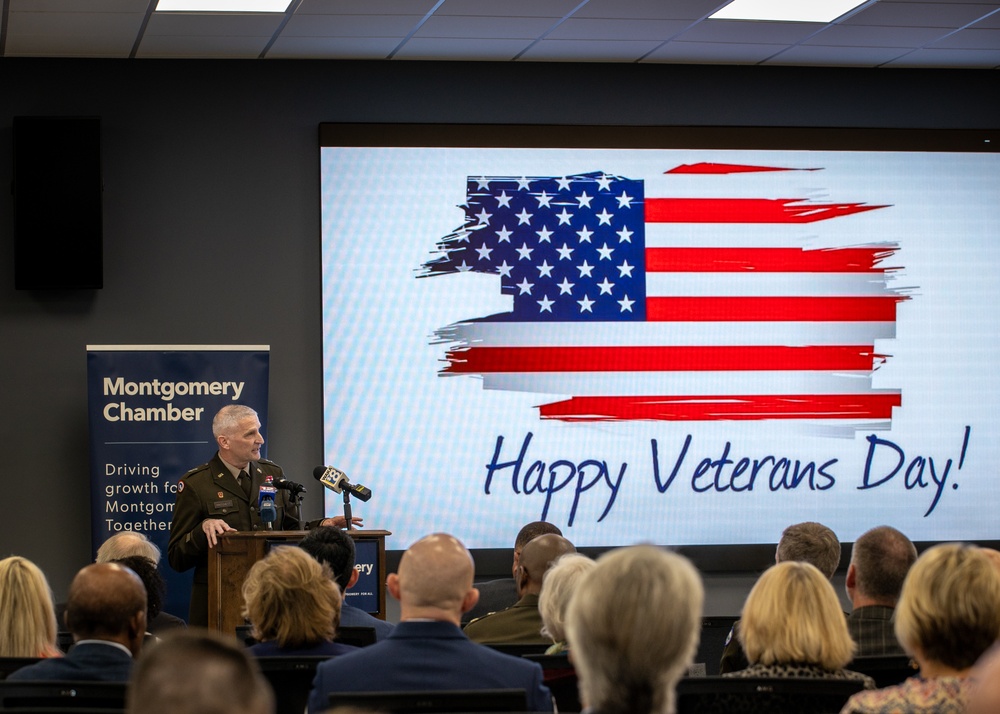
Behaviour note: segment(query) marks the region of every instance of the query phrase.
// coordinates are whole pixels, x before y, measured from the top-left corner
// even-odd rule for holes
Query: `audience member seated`
[[[1000,645],[994,645],[978,660],[970,675],[972,687],[966,710],[966,714],[995,714],[1000,711]]]
[[[393,630],[393,624],[380,619],[357,607],[350,605],[346,594],[357,582],[359,575],[355,568],[356,550],[354,540],[341,529],[330,526],[323,526],[312,529],[298,545],[319,562],[327,565],[332,572],[332,576],[342,592],[342,603],[340,615],[340,628],[370,627],[374,629],[376,640],[384,639]]]
[[[539,596],[538,608],[543,624],[541,632],[554,643],[547,649],[545,654],[558,654],[568,650],[565,632],[565,613],[571,597],[579,582],[596,564],[593,560],[581,554],[569,553],[559,558],[545,574],[542,590]]]
[[[133,531],[122,531],[111,536],[98,548],[95,563],[118,562],[130,557],[141,556],[150,561],[154,567],[158,567],[161,559],[161,550],[141,532]],[[159,579],[159,599],[160,604],[155,613],[150,610],[147,614],[147,630],[154,635],[176,627],[185,627],[186,623],[183,619],[162,610],[162,604],[165,586],[161,575]],[[144,576],[142,571],[136,570],[148,590],[150,577]]]
[[[147,630],[144,637],[144,644],[157,641],[157,637],[148,628],[148,623],[161,613],[165,587],[164,579],[152,561],[145,557],[136,555],[110,561],[129,568],[138,575],[143,584],[147,594]]]
[[[580,698],[587,711],[603,714],[669,714],[674,711],[675,686],[693,660],[700,627],[704,593],[700,577],[694,567],[682,556],[653,546],[641,545],[613,550],[599,558],[596,565],[578,584],[569,605],[566,617],[566,629],[580,684]]]
[[[557,535],[562,535],[561,530],[553,524],[543,521],[536,521],[524,525],[516,535],[512,557],[511,578],[501,578],[477,584],[480,595],[478,603],[468,612],[463,614],[462,619],[463,626],[474,619],[509,608],[518,601],[517,587],[513,575],[517,570],[521,553],[528,542],[538,536],[551,533]]]
[[[723,675],[729,677],[780,677],[860,680],[867,689],[875,689],[874,679],[843,668],[852,658],[855,645],[848,632],[846,622],[833,586],[825,575],[809,563],[786,561],[771,567],[760,577],[748,596],[743,609],[739,634],[742,647],[750,663],[745,669]]]
[[[11,556],[0,560],[0,657],[34,658],[59,657],[62,653],[56,643],[57,628],[51,590],[44,573],[32,562],[20,556]]]
[[[472,621],[465,627],[465,633],[471,640],[481,643],[540,645],[550,645],[550,640],[541,633],[542,621],[538,608],[538,600],[545,574],[554,561],[564,554],[576,551],[574,545],[562,536],[554,534],[544,534],[533,539],[524,546],[515,573],[519,599],[512,607]]]
[[[826,526],[815,522],[804,522],[787,527],[783,532],[776,549],[775,559],[776,563],[789,562],[805,562],[813,565],[828,578],[832,578],[839,564],[841,556],[841,546],[834,532]],[[743,669],[748,666],[749,662],[741,647],[738,635],[741,622],[737,621],[730,632],[725,645],[720,663],[720,673],[724,674]]]
[[[1000,576],[988,557],[977,547],[961,544],[946,544],[933,547],[920,556],[906,577],[895,615],[895,632],[902,647],[919,665],[920,675],[895,686],[853,696],[843,710],[843,714],[871,714],[891,711],[912,714],[962,712],[971,687],[970,670],[979,657],[1000,637]]]
[[[354,647],[334,641],[340,617],[341,594],[327,566],[322,565],[305,551],[293,546],[280,546],[272,549],[267,555],[252,566],[243,584],[244,614],[252,624],[252,635],[259,642],[249,649],[256,656],[294,655],[301,656],[335,656],[354,651]]]
[[[256,664],[234,638],[198,628],[176,630],[165,635],[157,645],[144,651],[136,665],[127,696],[127,714],[273,714],[275,697]]]
[[[146,595],[144,586],[138,576],[128,568],[114,563],[90,564],[77,573],[70,585],[65,618],[76,642],[65,657],[46,659],[12,673],[7,680],[127,681],[132,670],[133,658],[139,653],[146,630]]]
[[[319,665],[309,699],[309,714],[318,714],[330,708],[330,695],[339,692],[376,691],[421,691],[463,689],[525,689],[529,711],[552,711],[551,693],[542,683],[542,669],[538,664],[504,654],[470,641],[459,627],[462,613],[476,602],[479,593],[473,586],[474,565],[471,555],[461,542],[447,534],[433,534],[416,542],[401,557],[398,573],[388,574],[387,585],[390,594],[400,602],[400,622],[385,640]]]
[[[906,575],[917,557],[917,552],[912,542],[901,532],[889,526],[882,526],[871,529],[857,538],[852,548],[851,559],[846,578],[846,589],[853,608],[848,618],[848,629],[857,646],[855,657],[879,655],[904,655],[903,651],[895,636],[892,617]]]

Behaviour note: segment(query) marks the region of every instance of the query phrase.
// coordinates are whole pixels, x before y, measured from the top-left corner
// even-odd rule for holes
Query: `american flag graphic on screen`
[[[898,390],[872,389],[872,373],[889,356],[875,352],[875,340],[895,337],[896,303],[907,298],[887,285],[892,268],[884,265],[899,246],[859,238],[850,247],[817,245],[815,227],[888,206],[793,197],[746,195],[747,187],[727,193],[727,178],[795,169],[703,163],[675,167],[660,176],[639,180],[597,172],[561,177],[469,177],[464,224],[437,243],[437,256],[424,264],[420,278],[475,271],[499,276],[499,291],[514,300],[510,312],[475,317],[437,330],[436,341],[449,344],[441,374],[479,376],[484,388],[558,395],[553,401],[539,405],[539,418],[566,421],[824,419],[888,423],[902,396]]]

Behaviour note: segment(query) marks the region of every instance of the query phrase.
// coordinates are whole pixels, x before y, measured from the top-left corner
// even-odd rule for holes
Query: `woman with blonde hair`
[[[0,657],[55,657],[63,656],[56,643],[57,627],[51,589],[44,574],[34,563],[20,556],[11,556],[0,561]]]
[[[253,636],[260,642],[249,649],[254,656],[297,655],[334,656],[357,649],[334,641],[340,618],[341,594],[329,568],[298,547],[282,546],[273,549],[262,559],[252,566],[243,584],[244,614],[251,622]]]
[[[846,714],[874,714],[884,712],[900,712],[904,714],[943,714],[964,712],[973,683],[969,675],[974,664],[1000,636],[1000,574],[988,555],[974,546],[962,544],[943,544],[929,549],[918,558],[906,577],[895,613],[895,633],[902,647],[919,665],[919,676],[910,678],[900,684],[875,691],[858,693],[849,700],[842,711]]]
[[[760,577],[748,596],[742,612],[739,639],[751,665],[745,669],[723,675],[729,677],[799,677],[862,680],[866,688],[874,689],[874,681],[866,675],[843,668],[853,657],[855,644],[851,638],[836,594],[828,578],[810,563],[786,560],[771,567]]]

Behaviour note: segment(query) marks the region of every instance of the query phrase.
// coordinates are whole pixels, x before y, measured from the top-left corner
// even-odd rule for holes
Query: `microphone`
[[[258,508],[261,520],[265,525],[266,530],[273,530],[273,524],[277,519],[277,510],[275,505],[275,501],[277,494],[277,489],[273,484],[273,480],[271,476],[267,475],[264,484],[260,486],[258,494]]]
[[[366,487],[360,484],[351,484],[344,472],[334,467],[320,466],[313,470],[314,478],[324,485],[327,488],[339,494],[345,491],[353,495],[361,501],[366,502],[372,497],[372,491]]]
[[[290,491],[291,495],[294,496],[300,493],[305,493],[307,489],[303,485],[287,479],[282,476],[272,483],[276,489]]]

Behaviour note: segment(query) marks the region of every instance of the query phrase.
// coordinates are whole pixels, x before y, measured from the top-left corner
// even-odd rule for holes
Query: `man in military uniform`
[[[245,405],[226,405],[215,415],[212,427],[219,451],[210,461],[188,472],[179,482],[168,547],[168,561],[176,571],[195,569],[189,615],[190,625],[208,626],[208,550],[216,546],[221,535],[228,532],[261,530],[265,528],[258,509],[257,496],[268,475],[276,482],[283,477],[281,466],[260,457],[260,449],[264,442],[257,413]],[[273,528],[281,530],[301,528],[297,507],[290,503],[288,491],[279,489],[275,499],[277,515]],[[321,524],[342,527],[347,524],[341,516],[305,524],[307,528]],[[361,525],[361,518],[353,518],[354,522]]]
[[[484,644],[524,644],[551,645],[551,640],[541,634],[542,620],[538,608],[538,601],[544,575],[554,562],[563,554],[576,552],[574,545],[562,536],[551,533],[535,537],[524,546],[514,575],[520,599],[511,607],[471,621],[463,630],[470,640]]]

